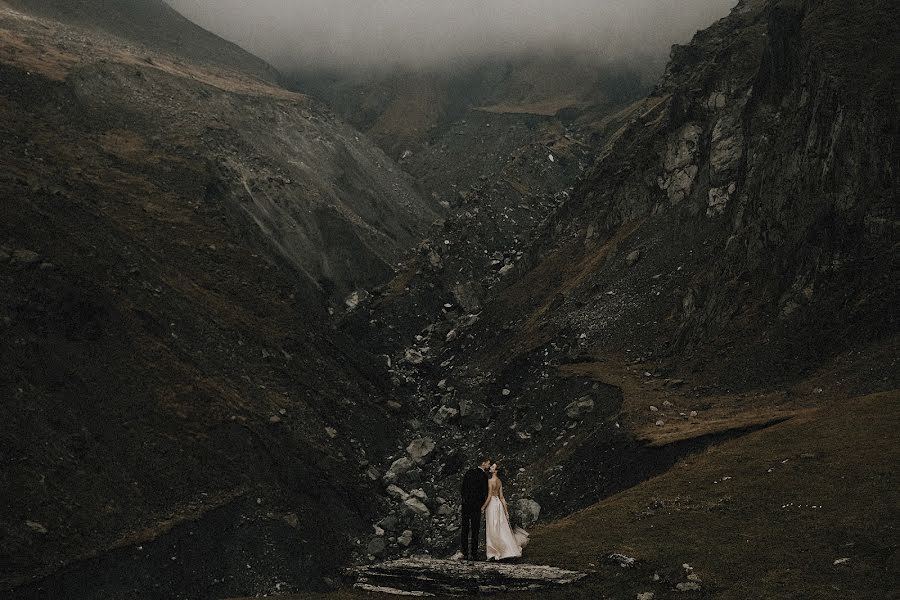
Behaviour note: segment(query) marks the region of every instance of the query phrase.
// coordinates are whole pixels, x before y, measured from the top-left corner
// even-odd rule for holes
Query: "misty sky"
[[[696,30],[726,15],[738,0],[166,0],[184,15],[284,69],[317,67],[384,67],[394,65],[437,66],[465,58],[491,54],[510,55],[526,50],[551,51],[572,46],[614,61],[636,55],[666,56],[671,43],[685,43]]]

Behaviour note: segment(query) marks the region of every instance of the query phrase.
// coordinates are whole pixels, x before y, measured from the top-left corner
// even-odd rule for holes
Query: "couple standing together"
[[[498,466],[485,457],[481,459],[478,467],[471,469],[465,473],[461,490],[462,504],[461,548],[465,560],[477,560],[480,537],[481,514],[485,514],[486,530],[486,558],[497,560],[522,556],[522,549],[528,541],[528,533],[518,527],[514,533],[510,526],[508,506],[503,494],[502,482],[498,476]]]

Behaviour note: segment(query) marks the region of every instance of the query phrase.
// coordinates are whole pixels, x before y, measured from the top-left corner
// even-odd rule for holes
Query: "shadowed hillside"
[[[0,6],[0,187],[3,199],[0,209],[0,453],[0,588],[15,597],[218,597],[290,585],[292,590],[321,588],[323,575],[345,560],[354,532],[369,525],[371,482],[364,474],[367,452],[381,452],[390,442],[388,417],[380,406],[388,384],[382,365],[328,326],[328,307],[354,289],[389,277],[396,259],[435,215],[381,151],[308,98],[277,87],[263,63],[185,22],[158,2],[95,2]]]

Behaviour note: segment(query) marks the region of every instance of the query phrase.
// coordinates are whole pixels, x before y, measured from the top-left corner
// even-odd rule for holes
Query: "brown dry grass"
[[[269,96],[287,100],[307,102],[307,97],[236,71],[210,65],[200,66],[185,63],[178,58],[131,45],[111,36],[105,36],[96,31],[88,32],[47,19],[35,18],[16,11],[0,2],[0,63],[15,65],[22,69],[38,73],[51,80],[62,81],[75,69],[100,61],[155,69],[174,76],[193,80],[221,90],[237,94]]]
[[[566,376],[582,376],[619,387],[623,394],[623,402],[621,420],[638,439],[652,446],[661,446],[702,436],[769,424],[803,413],[816,405],[818,400],[813,394],[797,395],[784,391],[754,393],[699,395],[691,392],[691,381],[671,387],[664,380],[646,377],[643,365],[627,365],[622,357],[611,357],[603,362],[581,363],[560,366],[560,373]],[[697,417],[689,417],[692,410],[697,410]],[[665,421],[663,426],[655,425],[658,420]],[[809,385],[799,384],[802,388],[807,389]],[[656,407],[658,411],[651,411],[650,406]],[[664,406],[665,401],[672,404],[668,407]]]
[[[553,116],[561,109],[569,107],[584,107],[586,103],[578,100],[576,95],[570,94],[557,97],[549,98],[534,102],[517,104],[509,103],[503,103],[478,107],[474,109],[483,112],[501,114],[529,114],[541,116]]]

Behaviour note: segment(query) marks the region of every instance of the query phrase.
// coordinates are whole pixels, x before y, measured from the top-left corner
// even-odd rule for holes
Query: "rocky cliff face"
[[[669,354],[685,365],[694,359],[711,367],[721,381],[749,385],[799,374],[844,350],[896,335],[896,266],[893,261],[897,222],[896,50],[888,50],[896,9],[876,2],[859,11],[833,3],[741,2],[727,19],[698,34],[689,46],[674,48],[666,73],[651,96],[604,151],[593,172],[557,216],[557,227],[541,250],[579,262],[607,253],[565,296],[549,320],[587,333],[588,347],[605,352],[626,350]],[[851,52],[851,38],[868,40]]]

